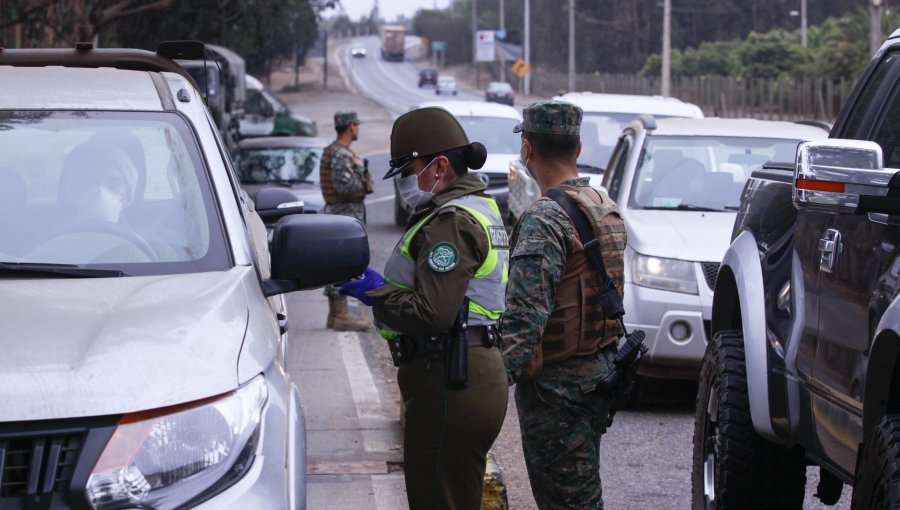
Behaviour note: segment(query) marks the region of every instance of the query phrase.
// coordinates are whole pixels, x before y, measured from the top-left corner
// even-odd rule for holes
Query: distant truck
[[[238,54],[221,46],[206,44],[208,59],[190,60],[178,60],[177,62],[188,71],[207,100],[208,107],[221,135],[229,150],[233,150],[240,138],[240,122],[244,112],[244,103],[246,99],[245,77],[246,73],[245,61]]]
[[[404,52],[405,30],[403,26],[395,25],[384,25],[381,30],[382,38],[381,56],[386,62],[391,60],[400,61],[404,61]]]

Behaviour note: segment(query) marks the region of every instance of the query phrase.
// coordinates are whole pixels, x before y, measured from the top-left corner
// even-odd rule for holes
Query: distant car
[[[512,157],[518,157],[520,145],[519,136],[512,132],[513,127],[522,121],[522,115],[513,107],[476,101],[447,100],[428,102],[418,105],[419,108],[435,106],[444,108],[454,115],[460,123],[470,141],[484,143],[488,154],[486,162],[481,169],[472,171],[480,176],[487,186],[487,193],[494,197],[503,218],[507,217],[509,161]],[[399,226],[405,226],[411,209],[402,199],[398,191],[395,195],[395,223]]]
[[[353,47],[351,50],[351,55],[355,58],[362,58],[366,57],[366,49],[363,47]]]
[[[599,185],[606,165],[618,138],[626,124],[640,114],[651,114],[657,119],[669,117],[703,117],[702,111],[695,105],[669,97],[642,95],[604,94],[583,92],[566,94],[555,99],[571,102],[581,107],[584,112],[581,130],[582,151],[578,159],[579,175],[591,177],[591,184],[595,186]],[[530,204],[540,197],[541,193],[536,183],[515,157],[510,163],[509,202],[510,223],[514,222]]]
[[[439,76],[437,82],[435,90],[436,95],[447,94],[457,95],[457,83],[455,78],[451,76]]]
[[[505,82],[490,82],[486,88],[485,93],[485,100],[489,102],[496,102],[506,104],[512,106],[514,103],[515,92],[510,84]]]
[[[330,142],[324,138],[279,136],[246,139],[241,141],[233,156],[234,165],[242,188],[255,200],[257,194],[261,189],[280,186],[290,189],[302,204],[304,213],[321,213],[324,207],[324,201],[321,190],[319,176],[320,161],[324,149]]]
[[[418,83],[419,89],[425,85],[437,85],[438,78],[438,74],[436,70],[432,69],[424,69],[419,72]]]
[[[729,244],[743,189],[751,174],[766,162],[792,160],[800,141],[826,139],[829,133],[821,127],[789,122],[748,119],[700,118],[667,118],[658,120],[649,115],[641,115],[627,125],[619,137],[603,178],[603,185],[626,219],[627,241],[624,257],[625,281],[624,295],[625,325],[628,330],[636,327],[645,331],[648,351],[637,372],[643,376],[676,379],[696,379],[709,337],[712,301],[720,264]]]

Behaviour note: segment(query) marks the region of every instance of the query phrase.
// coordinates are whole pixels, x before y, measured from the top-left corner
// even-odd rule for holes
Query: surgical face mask
[[[432,165],[436,157],[417,174],[411,174],[398,179],[398,190],[403,201],[408,204],[414,209],[432,199],[434,195],[433,191],[437,185],[436,181],[431,191],[427,192],[423,191],[418,188],[418,177],[422,175]]]
[[[118,222],[124,206],[122,198],[114,192],[103,186],[98,186],[83,194],[78,200],[78,215],[79,219],[114,223]]]
[[[524,147],[524,141],[523,141],[521,146],[520,147],[520,151],[519,162],[524,168],[528,169],[528,163],[530,162],[530,158],[526,158],[525,160],[522,159],[521,152]]]

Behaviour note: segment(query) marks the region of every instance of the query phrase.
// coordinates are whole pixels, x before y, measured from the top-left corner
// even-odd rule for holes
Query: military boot
[[[328,296],[329,309],[326,321],[326,328],[334,328],[334,321],[336,305],[335,302],[340,299],[338,296]]]
[[[333,311],[332,326],[336,331],[367,331],[372,325],[367,321],[357,319],[349,313],[347,298],[340,296],[329,302]]]

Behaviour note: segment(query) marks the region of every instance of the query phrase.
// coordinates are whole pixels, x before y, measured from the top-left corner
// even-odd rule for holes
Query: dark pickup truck
[[[692,472],[693,509],[803,509],[807,466],[818,466],[820,474],[816,495],[826,505],[838,501],[845,483],[853,486],[852,509],[900,509],[900,298],[896,298],[900,287],[900,29],[880,48],[850,95],[827,140],[800,144],[794,163],[768,164],[754,174],[744,189],[729,248],[721,263],[714,294],[711,329],[713,336],[704,357],[697,403]]]

